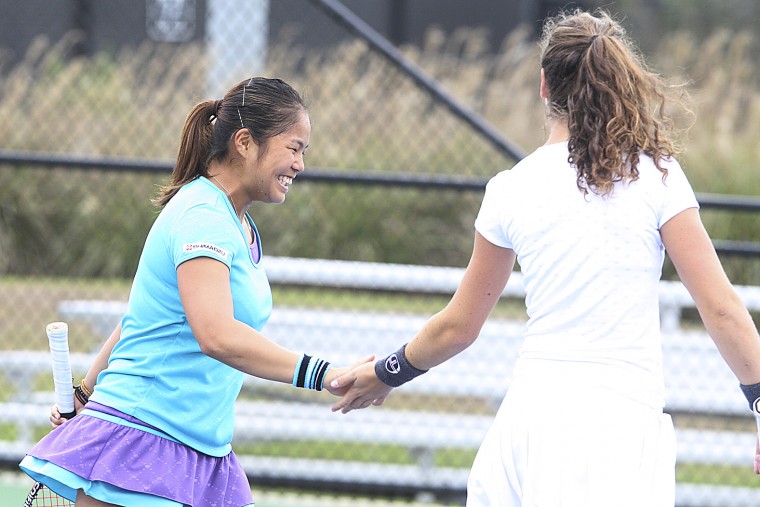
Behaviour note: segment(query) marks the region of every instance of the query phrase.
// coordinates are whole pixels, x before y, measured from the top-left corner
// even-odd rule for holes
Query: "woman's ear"
[[[233,142],[235,149],[236,153],[243,157],[247,156],[247,152],[252,148],[254,143],[249,130],[245,128],[242,128],[237,131],[233,137]]]
[[[548,85],[546,81],[544,69],[542,68],[540,72],[540,97],[545,100],[549,98],[548,91]]]

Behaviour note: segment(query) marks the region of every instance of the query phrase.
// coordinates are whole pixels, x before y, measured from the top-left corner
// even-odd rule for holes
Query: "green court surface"
[[[25,484],[18,482],[14,484],[2,480],[0,483],[0,507],[21,507],[32,484],[31,482]]]
[[[255,492],[256,507],[388,507],[438,507],[432,503],[419,504],[399,502],[392,502],[344,497],[339,498],[328,496],[319,496],[308,494]],[[0,476],[0,507],[21,507],[32,484],[31,479],[21,473],[9,472],[2,472]]]

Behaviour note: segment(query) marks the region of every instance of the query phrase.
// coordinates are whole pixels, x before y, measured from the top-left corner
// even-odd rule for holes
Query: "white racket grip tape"
[[[758,438],[760,438],[760,398],[756,399],[752,406],[752,411],[755,417],[757,425],[758,431]]]
[[[46,330],[50,348],[54,381],[55,395],[57,405],[62,417],[70,418],[75,415],[72,375],[69,355],[68,338],[68,325],[64,322],[54,322],[47,325]]]

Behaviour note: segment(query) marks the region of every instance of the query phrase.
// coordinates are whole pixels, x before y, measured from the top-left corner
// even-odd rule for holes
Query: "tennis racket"
[[[46,329],[51,355],[55,394],[55,399],[62,417],[69,419],[76,415],[74,403],[73,386],[68,343],[68,325],[63,322],[49,323]],[[39,482],[35,482],[22,506],[27,507],[73,507],[74,503],[56,494]]]

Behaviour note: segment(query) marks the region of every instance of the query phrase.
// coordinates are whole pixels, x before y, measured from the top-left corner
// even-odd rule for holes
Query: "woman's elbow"
[[[475,328],[467,322],[452,321],[445,327],[446,331],[443,335],[444,339],[450,346],[460,350],[464,350],[475,342],[480,334],[480,329]]]
[[[221,334],[214,330],[206,330],[198,332],[194,331],[194,334],[199,345],[201,352],[206,355],[213,358],[220,358],[223,354],[225,349],[223,337]]]

